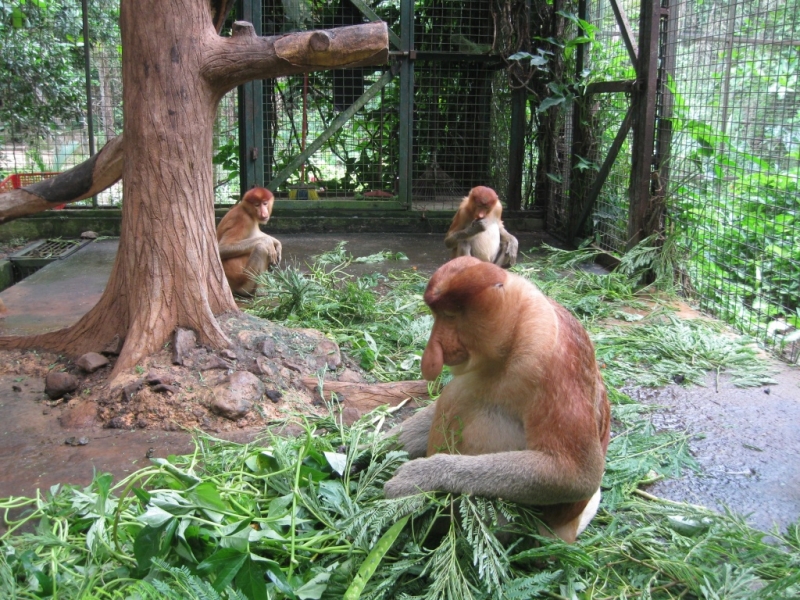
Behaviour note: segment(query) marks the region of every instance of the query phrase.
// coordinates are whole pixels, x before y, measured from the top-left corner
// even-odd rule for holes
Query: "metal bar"
[[[349,121],[352,116],[368,102],[379,94],[381,89],[391,81],[393,77],[392,71],[386,71],[368,90],[348,108],[337,115],[323,133],[307,146],[305,150],[298,155],[279,172],[274,177],[266,187],[274,191],[281,185],[327,141]]]
[[[259,80],[254,80],[238,87],[237,94],[238,102],[240,177],[240,189],[242,193],[255,186],[263,187],[265,179],[264,124],[263,95],[263,82]],[[237,0],[236,13],[240,20],[247,21],[253,24],[256,35],[262,36],[262,2],[258,0]]]
[[[587,156],[587,138],[591,137],[586,129],[587,125],[583,120],[586,103],[591,101],[589,94],[583,96],[577,95],[571,104],[572,116],[572,123],[571,132],[572,136],[570,152],[569,176],[568,220],[571,219],[577,207],[583,206],[584,202],[585,183],[586,179],[585,174],[576,169],[579,156]],[[584,68],[585,58],[584,44],[580,44],[576,54],[575,75],[577,83],[581,81]],[[578,18],[587,21],[587,11],[586,0],[578,0]]]
[[[509,147],[508,187],[506,201],[508,210],[520,210],[522,206],[522,184],[525,153],[526,117],[527,89],[521,86],[513,90],[511,96],[511,125]]]
[[[382,20],[373,9],[366,4],[363,0],[350,0],[351,4],[357,8],[370,22],[380,21]],[[390,44],[399,50],[402,46],[401,41],[399,36],[390,29],[388,31],[389,40]]]
[[[399,150],[399,199],[409,210],[412,205],[413,171],[413,125],[414,91],[414,0],[401,0],[400,5],[401,31],[401,49],[405,54],[400,60]]]
[[[91,85],[91,68],[90,47],[88,13],[88,0],[82,0],[82,8],[84,56],[85,79],[87,103],[87,131],[90,157],[94,156],[95,152],[93,117],[93,101]],[[92,205],[97,208],[97,196],[92,196]]]
[[[628,80],[624,81],[613,81],[597,82],[589,84],[586,89],[586,94],[588,95],[602,93],[629,93],[633,91],[636,82],[633,80]]]
[[[725,41],[724,72],[725,71],[722,81],[723,90],[722,91],[722,134],[727,133],[727,126],[729,111],[730,89],[730,84],[732,65],[733,43],[733,36],[735,28],[736,2],[731,2],[728,9],[728,14],[727,33]]]
[[[664,200],[670,177],[670,153],[672,141],[672,119],[674,99],[666,84],[669,77],[674,76],[676,61],[676,45],[678,18],[677,9],[670,10],[674,0],[662,0],[662,14],[665,9],[668,13],[663,17],[666,29],[662,33],[662,37],[660,45],[662,52],[659,60],[660,70],[658,81],[660,100],[657,125],[654,182],[653,196],[656,203],[660,206],[664,206]]]
[[[631,104],[610,147],[607,155],[586,197],[586,203],[573,231],[571,237],[572,240],[579,236],[583,229],[587,220],[593,209],[602,188],[631,127],[633,112],[633,104]]]
[[[768,46],[775,45],[779,46],[800,47],[800,40],[776,40],[753,38],[749,38],[732,35],[731,38],[736,44],[748,45],[746,44]],[[678,40],[682,42],[711,41],[725,42],[730,38],[726,36],[713,35],[695,36],[684,35],[679,36]]]
[[[632,64],[635,66],[637,65],[639,52],[626,14],[623,7],[618,0],[609,0],[622,37]]]
[[[660,0],[642,0],[640,18],[640,43],[639,60],[637,66],[637,90],[633,97],[633,133],[627,240],[626,249],[630,249],[650,234],[652,201],[651,190],[655,132],[655,108],[657,87],[659,43]]]

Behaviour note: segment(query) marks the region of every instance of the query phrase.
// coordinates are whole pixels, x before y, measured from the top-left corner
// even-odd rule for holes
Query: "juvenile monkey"
[[[518,249],[518,240],[506,231],[501,220],[502,207],[497,195],[493,189],[483,186],[477,186],[463,199],[446,235],[445,244],[450,250],[453,258],[460,256],[473,256],[483,261],[494,263],[502,267],[509,267],[515,265]]]
[[[547,297],[529,281],[474,257],[459,257],[438,268],[430,280],[423,298],[434,314],[434,325],[421,362],[423,378],[434,381],[446,363],[454,376],[436,401],[400,425],[399,442],[413,460],[403,464],[385,486],[385,496],[392,498],[428,491],[474,494],[537,506],[551,531],[540,531],[572,543],[597,511],[610,429],[610,409],[590,338],[579,322],[563,307]]]
[[[217,228],[217,237],[220,256],[226,277],[233,292],[240,295],[253,295],[256,285],[253,277],[269,269],[269,267],[280,262],[282,246],[279,241],[262,232],[259,226],[268,222],[271,215],[274,199],[272,192],[266,188],[256,187],[245,193],[241,201],[232,208],[222,219]]]

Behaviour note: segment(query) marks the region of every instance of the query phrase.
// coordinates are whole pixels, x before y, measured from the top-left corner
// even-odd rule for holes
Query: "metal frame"
[[[573,221],[570,238],[574,240],[581,236],[608,175],[628,134],[632,130],[631,172],[629,190],[629,207],[626,249],[630,249],[648,236],[662,228],[663,198],[667,174],[667,162],[671,137],[671,98],[665,84],[667,73],[674,72],[674,66],[664,59],[660,35],[674,36],[674,20],[670,19],[669,0],[641,0],[638,40],[634,39],[627,16],[618,0],[609,0],[622,39],[636,72],[636,81],[615,81],[594,83],[588,86],[573,115],[573,157],[579,153],[585,135],[580,107],[590,105],[594,93],[631,93],[631,103],[603,163],[584,196],[577,179],[573,179],[570,194],[573,209],[580,208],[579,217]],[[656,104],[659,93],[663,100],[656,131]],[[583,68],[583,53],[579,50],[577,61],[578,74]],[[585,0],[580,1],[581,18],[585,18]],[[666,19],[666,27],[662,30],[661,25]]]

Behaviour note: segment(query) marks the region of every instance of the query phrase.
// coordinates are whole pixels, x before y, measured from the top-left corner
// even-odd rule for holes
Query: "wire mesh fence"
[[[51,0],[47,2],[14,2],[0,0],[0,156],[0,181],[6,181],[5,187],[12,187],[21,177],[30,184],[51,174],[64,171],[84,161],[111,139],[122,133],[121,45],[119,27],[119,0]],[[215,138],[215,174],[218,199],[238,194],[238,141],[236,127],[236,99],[234,93],[226,96],[221,103]],[[91,198],[75,205],[116,205],[121,199],[121,183]],[[83,43],[88,29],[89,52]],[[230,150],[231,140],[237,146]]]
[[[800,47],[800,7],[798,3],[767,0],[715,0],[703,2],[685,1],[674,3],[676,40],[665,50],[676,66],[669,84],[674,93],[668,210],[670,233],[675,237],[690,288],[702,307],[784,351],[789,359],[797,361],[800,324]]]

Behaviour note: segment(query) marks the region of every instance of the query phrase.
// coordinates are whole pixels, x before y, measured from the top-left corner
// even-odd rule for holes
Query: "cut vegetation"
[[[697,384],[709,373],[732,376],[739,385],[762,385],[769,377],[757,347],[706,319],[681,320],[671,307],[677,299],[655,285],[636,290],[630,270],[600,275],[579,268],[588,255],[549,250],[535,261],[524,260],[514,270],[532,280],[579,316],[593,335],[613,406],[614,423],[599,514],[574,546],[538,536],[534,511],[516,504],[443,494],[385,500],[382,485],[406,458],[384,436],[393,415],[381,408],[348,427],[335,417],[286,416],[303,427],[300,436],[281,435],[278,427],[257,443],[239,445],[198,434],[194,454],[161,459],[116,484],[102,473],[85,489],[55,487],[32,498],[5,498],[7,530],[0,540],[0,596],[10,598],[131,598],[364,599],[691,598],[718,599],[787,598],[800,596],[800,531],[797,524],[770,535],[748,527],[740,516],[655,498],[645,490],[648,483],[695,468],[685,433],[656,431],[648,416],[654,408],[636,403],[620,389],[628,385]],[[289,267],[263,275],[267,294],[256,299],[248,311],[281,323],[324,330],[379,381],[415,379],[431,323],[421,299],[427,278],[409,269],[355,278],[345,272],[353,259],[342,246],[303,267]],[[506,547],[496,535],[512,528],[515,544]],[[399,259],[384,254],[359,260]]]

